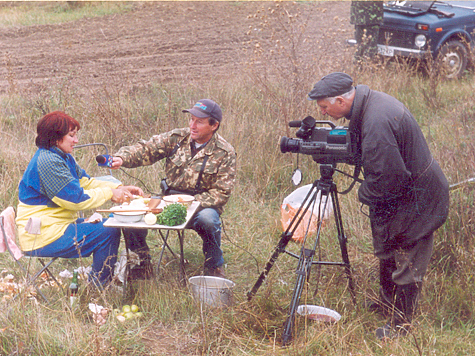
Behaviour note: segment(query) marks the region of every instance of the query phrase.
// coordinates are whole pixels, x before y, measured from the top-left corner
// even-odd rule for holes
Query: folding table
[[[168,243],[168,239],[170,231],[176,231],[179,239],[180,247],[180,270],[182,281],[186,286],[185,266],[183,248],[184,236],[184,232],[189,221],[191,220],[200,204],[196,201],[193,201],[191,205],[187,209],[186,221],[182,224],[174,226],[158,225],[160,224],[148,225],[143,220],[133,223],[125,223],[117,221],[115,218],[111,217],[104,223],[104,226],[109,227],[121,228],[122,229],[128,228],[141,229],[158,230],[160,236],[163,242],[157,269],[157,278],[159,271],[165,248],[167,248],[174,254]],[[127,284],[128,270],[129,266],[127,263],[126,272],[126,277],[123,284]],[[127,254],[128,252],[128,246],[127,241],[125,241]]]

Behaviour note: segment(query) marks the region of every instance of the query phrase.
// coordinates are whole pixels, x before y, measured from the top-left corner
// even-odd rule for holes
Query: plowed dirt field
[[[88,18],[61,24],[18,27],[1,29],[0,36],[2,59],[0,82],[0,95],[12,90],[34,90],[44,86],[65,82],[79,89],[92,90],[110,85],[132,86],[145,85],[153,81],[185,80],[201,78],[227,76],[236,71],[246,58],[243,46],[249,45],[250,35],[263,24],[262,14],[277,4],[273,2],[214,2],[193,1],[189,2],[148,2],[134,3],[131,11],[97,18]],[[308,43],[320,43],[313,48],[330,61],[346,50],[345,40],[352,36],[352,27],[349,23],[349,2],[336,1],[292,4],[284,1],[281,6],[290,14],[298,6],[303,18],[309,19],[306,35]],[[281,18],[269,16],[270,26],[277,26]]]

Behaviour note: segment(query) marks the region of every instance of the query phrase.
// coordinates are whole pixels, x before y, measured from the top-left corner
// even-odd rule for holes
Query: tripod
[[[279,242],[261,274],[251,290],[246,294],[250,301],[264,281],[274,264],[280,254],[284,252],[299,260],[296,272],[297,277],[287,317],[284,325],[283,338],[282,342],[284,346],[290,342],[292,338],[292,331],[295,319],[295,315],[305,283],[309,276],[312,265],[321,265],[340,266],[344,267],[348,279],[348,283],[353,303],[356,303],[356,299],[347,248],[347,239],[344,233],[336,185],[333,181],[333,176],[335,169],[332,164],[322,164],[320,167],[321,178],[315,181],[312,186],[299,209],[287,228],[282,234]],[[286,247],[310,206],[314,206],[317,200],[319,191],[321,199],[325,198],[323,211],[326,211],[329,199],[333,201],[335,219],[338,237],[343,262],[314,261],[315,251],[319,242],[323,219],[319,220],[317,228],[317,234],[312,248],[305,248],[305,239],[299,255],[286,251]]]

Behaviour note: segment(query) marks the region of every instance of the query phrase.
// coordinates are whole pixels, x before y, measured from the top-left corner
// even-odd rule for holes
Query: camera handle
[[[347,239],[344,232],[336,185],[332,179],[335,168],[331,165],[320,165],[321,178],[315,181],[312,186],[299,209],[286,230],[282,233],[281,238],[266,266],[251,290],[247,294],[249,302],[257,292],[267,276],[280,254],[284,252],[299,260],[296,273],[297,277],[286,321],[284,325],[283,338],[282,342],[284,346],[290,342],[292,338],[292,331],[295,319],[295,315],[305,283],[309,276],[312,265],[321,265],[340,266],[344,267],[347,276],[349,288],[353,303],[356,303],[356,299],[347,247]],[[290,241],[296,229],[302,220],[310,206],[315,203],[319,192],[322,199],[326,197],[323,211],[325,211],[329,200],[332,200],[334,207],[334,213],[337,230],[339,244],[343,262],[312,261],[315,255],[315,251],[319,242],[323,219],[320,219],[317,229],[317,235],[311,249],[305,247],[305,240],[302,246],[301,251],[299,255],[286,251],[286,247]]]

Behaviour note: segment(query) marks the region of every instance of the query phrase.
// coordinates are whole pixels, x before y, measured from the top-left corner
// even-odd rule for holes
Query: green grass
[[[281,234],[280,207],[283,198],[295,188],[290,183],[290,176],[297,163],[297,155],[280,153],[278,145],[281,135],[295,137],[295,132],[287,127],[287,122],[310,115],[320,119],[317,108],[304,98],[316,79],[332,71],[347,71],[360,83],[389,93],[400,99],[414,115],[426,136],[434,156],[438,161],[451,184],[472,177],[475,168],[475,152],[473,142],[475,119],[473,72],[461,81],[443,81],[395,66],[369,68],[361,73],[353,72],[349,52],[323,68],[314,65],[314,58],[290,58],[290,51],[268,64],[265,76],[253,57],[264,54],[249,54],[249,65],[240,75],[226,80],[203,83],[157,83],[132,91],[122,88],[96,90],[94,98],[87,98],[54,86],[34,95],[24,92],[6,94],[0,98],[0,201],[2,207],[17,204],[17,183],[36,148],[34,144],[36,123],[44,110],[64,110],[81,121],[80,142],[105,142],[112,152],[122,146],[187,123],[187,117],[180,111],[202,97],[212,97],[223,107],[224,119],[220,132],[238,151],[238,173],[236,187],[223,215],[224,225],[223,247],[228,277],[236,283],[233,306],[224,310],[208,310],[195,303],[189,290],[179,283],[178,263],[166,255],[159,280],[152,283],[137,283],[134,302],[143,310],[145,317],[122,323],[111,316],[105,325],[98,327],[93,322],[87,305],[91,300],[111,309],[122,306],[121,295],[115,291],[88,298],[82,282],[82,307],[74,313],[69,310],[66,292],[44,285],[43,290],[56,301],[51,305],[21,297],[14,301],[5,300],[0,318],[0,354],[14,355],[339,355],[475,355],[473,311],[475,307],[474,274],[474,210],[475,192],[470,184],[451,191],[451,210],[446,224],[437,231],[434,253],[424,285],[418,317],[411,336],[387,342],[377,341],[373,331],[386,320],[361,308],[363,300],[377,296],[378,264],[372,253],[370,225],[357,200],[357,187],[340,199],[354,279],[356,283],[357,305],[352,304],[343,271],[336,267],[322,267],[319,280],[314,268],[308,287],[302,296],[302,302],[321,305],[337,310],[342,316],[341,321],[333,325],[326,325],[297,318],[293,343],[287,348],[281,348],[282,325],[286,317],[295,278],[296,260],[285,254],[280,255],[267,279],[250,303],[245,294],[252,287],[278,242]],[[138,184],[146,190],[156,191],[164,170],[160,163],[153,166],[115,172],[115,176],[127,184]],[[187,230],[185,246],[187,276],[200,275],[203,262],[200,237]],[[323,229],[321,237],[322,254],[338,261],[339,253],[333,223],[328,223]],[[78,162],[93,175],[105,174],[94,162],[96,151],[75,151]],[[304,174],[304,184],[319,178],[318,165],[308,156],[299,155],[299,164]],[[309,69],[293,80],[290,87],[284,75],[290,59]],[[3,269],[1,279],[11,272],[20,281],[19,269],[4,253],[0,258]],[[90,258],[77,261],[61,261],[55,265],[55,272],[90,264]],[[160,241],[154,232],[148,238],[154,261],[158,260]],[[349,186],[350,179],[338,174],[334,177],[340,191]],[[297,251],[299,246],[291,241],[288,250]],[[341,165],[341,169],[351,171],[353,167]],[[178,248],[176,239],[172,238],[172,247]],[[8,292],[0,290],[0,296],[9,296]],[[431,98],[424,95],[430,92],[437,96]]]
[[[105,1],[106,2],[96,1],[44,1],[40,2],[19,2],[15,3],[9,2],[4,6],[0,3],[0,28],[19,26],[27,26],[64,23],[88,17],[97,17],[121,12],[128,11],[132,8],[133,3],[129,2]]]

